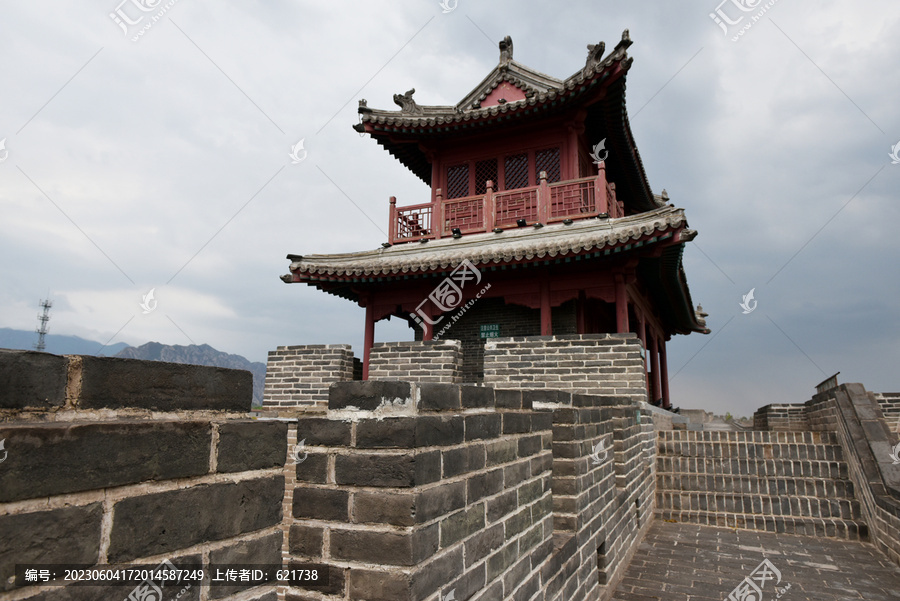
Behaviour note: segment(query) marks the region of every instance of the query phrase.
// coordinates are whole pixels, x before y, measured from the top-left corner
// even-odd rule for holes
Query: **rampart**
[[[757,410],[754,416],[755,429],[764,429],[767,423],[770,429],[786,429],[787,422],[794,431],[836,431],[846,459],[851,477],[871,539],[896,564],[900,565],[900,465],[892,461],[892,448],[898,444],[898,437],[881,408],[886,406],[893,413],[889,399],[895,395],[877,395],[867,391],[861,384],[842,384],[836,388],[817,394],[804,404],[792,405],[768,405]]]
[[[207,568],[226,563],[295,567],[315,565],[328,579],[320,584],[266,582],[255,586],[166,588],[164,599],[246,601],[603,601],[610,599],[656,512],[658,446],[671,447],[664,431],[672,428],[673,414],[646,405],[646,377],[638,338],[624,335],[570,336],[490,340],[484,357],[491,386],[458,384],[459,346],[451,341],[376,345],[369,381],[353,381],[353,358],[348,346],[280,347],[270,362],[271,372],[300,396],[269,403],[258,419],[250,418],[251,374],[232,370],[117,359],[0,351],[0,503],[0,600],[127,599],[132,588],[20,585],[11,581],[15,564],[194,564]],[[899,564],[898,469],[888,457],[896,438],[885,421],[877,398],[856,384],[846,384],[800,405],[763,407],[754,418],[760,428],[837,432],[872,540]],[[315,391],[298,385],[317,379]]]
[[[9,581],[16,564],[190,564],[254,563],[288,567],[315,564],[327,573],[327,584],[303,586],[267,584],[250,588],[168,590],[180,599],[224,599],[228,601],[414,600],[421,601],[520,599],[555,601],[608,598],[653,517],[655,436],[651,414],[628,395],[583,395],[572,391],[503,389],[453,383],[454,365],[461,360],[457,343],[427,343],[420,362],[405,360],[423,351],[413,345],[376,346],[370,382],[352,381],[352,356],[346,347],[280,347],[271,359],[272,372],[298,390],[304,379],[339,380],[328,388],[328,403],[277,399],[278,419],[249,419],[252,380],[248,372],[140,361],[21,352],[0,352],[0,432],[8,457],[0,465],[3,505],[0,510],[2,598],[41,601],[64,599],[125,599],[129,587],[18,586]],[[381,380],[423,369],[437,381]],[[625,355],[640,358],[637,338],[614,342]],[[639,386],[623,374],[621,388]]]
[[[288,424],[249,420],[247,414],[252,396],[252,375],[242,371],[120,359],[54,355],[0,350],[0,439],[4,440],[0,480],[0,598],[35,601],[125,599],[134,587],[33,586],[17,587],[11,582],[16,564],[58,565],[150,564],[154,568],[166,560],[176,566],[245,563],[281,565],[284,477]],[[275,584],[251,588],[238,584],[212,589],[210,599],[275,601]],[[199,599],[201,586],[167,588],[168,598]]]

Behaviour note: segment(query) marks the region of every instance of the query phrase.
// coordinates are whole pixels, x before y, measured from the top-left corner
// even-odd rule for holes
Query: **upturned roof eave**
[[[443,238],[424,244],[413,242],[368,251],[322,255],[289,255],[291,276],[289,281],[297,281],[301,278],[332,279],[345,279],[349,277],[380,277],[437,271],[454,267],[464,260],[469,260],[476,264],[500,263],[597,250],[636,243],[643,238],[657,237],[688,227],[683,209],[665,207],[656,210],[616,219],[606,220],[593,219],[577,221],[570,225],[559,223],[536,229],[532,227],[509,229],[501,233],[470,234],[458,239]]]
[[[632,65],[626,50],[632,43],[626,29],[621,40],[610,53],[601,59],[591,61],[590,53],[587,64],[564,80],[560,80],[524,65],[512,59],[503,60],[486,75],[481,82],[454,106],[413,105],[409,110],[389,110],[369,108],[364,100],[360,102],[359,112],[361,121],[353,127],[358,131],[373,133],[376,129],[374,125],[397,125],[409,127],[443,125],[478,119],[496,117],[499,112],[506,113],[549,100],[554,101],[559,96],[565,97],[567,92],[606,73],[620,65],[625,72]],[[482,99],[494,89],[498,82],[507,78],[518,79],[530,97],[524,100],[488,107],[472,107],[477,99]],[[443,119],[445,123],[430,123],[438,118]]]

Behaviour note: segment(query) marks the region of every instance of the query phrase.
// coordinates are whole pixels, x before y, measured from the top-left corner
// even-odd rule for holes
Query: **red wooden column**
[[[485,184],[486,188],[484,199],[483,217],[484,229],[485,232],[489,232],[494,229],[495,219],[494,190],[493,192],[494,182],[491,180],[486,180]]]
[[[423,334],[423,341],[430,341],[433,339],[434,331],[434,324],[428,322],[433,321],[434,313],[431,302],[428,302],[425,309],[428,315],[429,320],[424,320],[425,330]]]
[[[363,355],[362,379],[367,380],[368,378],[370,355],[374,342],[374,330],[375,326],[374,311],[374,301],[371,295],[366,299],[365,312],[364,357]]]
[[[660,392],[660,369],[658,349],[658,338],[654,334],[650,350],[651,376],[651,400],[650,398],[652,404],[661,397]]]
[[[583,290],[579,292],[576,308],[576,330],[577,334],[586,334],[585,313],[586,295]]]
[[[547,175],[546,171],[541,171],[539,175],[538,214],[538,221],[543,224],[547,224],[550,214],[550,206],[551,204],[549,188],[547,181]]]
[[[651,383],[649,373],[650,367],[651,369],[648,353],[648,339],[646,321],[643,312],[639,310],[636,305],[636,310],[638,322],[638,335],[643,348],[645,379],[645,385],[647,389],[648,397],[652,397],[652,393],[650,389]]]
[[[598,167],[598,174],[595,180],[595,201],[597,204],[597,209],[599,213],[606,213],[612,216],[612,213],[610,209],[607,191],[606,170],[604,161],[600,161]]]
[[[388,243],[394,244],[397,237],[397,232],[398,214],[396,204],[396,196],[391,196],[389,200],[389,224]]]
[[[618,333],[627,333],[629,329],[627,298],[627,292],[625,282],[624,274],[618,273],[614,275],[615,287],[617,330]]]
[[[432,220],[431,224],[433,233],[436,239],[440,239],[444,232],[443,204],[442,189],[438,187],[435,192],[435,198],[432,211]]]
[[[668,382],[667,367],[666,348],[665,339],[661,338],[660,340],[659,353],[661,388],[663,403],[663,408],[670,408],[670,403]]]
[[[541,336],[552,336],[552,311],[550,301],[550,291],[549,282],[546,278],[541,281]]]

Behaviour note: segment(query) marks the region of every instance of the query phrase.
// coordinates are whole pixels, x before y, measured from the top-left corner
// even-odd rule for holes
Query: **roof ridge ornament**
[[[506,35],[499,43],[500,55],[500,64],[505,65],[513,60],[513,42],[510,36]]]
[[[695,317],[698,325],[703,329],[702,333],[708,334],[712,331],[707,327],[706,318],[709,314],[704,311],[701,304],[698,305],[695,311]]]
[[[605,52],[605,42],[601,41],[597,44],[587,44],[588,54],[586,61],[585,68],[595,68],[601,64],[604,52]]]
[[[394,103],[401,107],[401,113],[419,115],[423,114],[423,110],[413,99],[413,95],[415,92],[415,87],[402,94],[394,94],[393,99]]]
[[[626,51],[633,43],[630,37],[630,33],[628,29],[625,29],[622,34],[622,37],[620,41],[616,46],[614,50],[618,57],[624,56]]]

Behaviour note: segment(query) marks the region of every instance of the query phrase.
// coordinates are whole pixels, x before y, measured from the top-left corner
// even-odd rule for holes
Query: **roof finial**
[[[404,94],[394,94],[393,100],[397,105],[401,107],[401,113],[422,114],[422,109],[417,105],[412,96],[415,92],[415,88],[409,90]]]
[[[506,35],[499,43],[500,55],[500,63],[505,64],[513,59],[513,42],[510,36]]]
[[[587,44],[588,53],[585,68],[593,68],[600,65],[605,51],[605,42],[601,41],[597,44]]]
[[[705,329],[707,334],[710,331],[706,327],[706,322],[705,318],[710,315],[703,310],[702,305],[698,304],[697,308],[695,311],[695,315],[697,323],[700,327]]]

